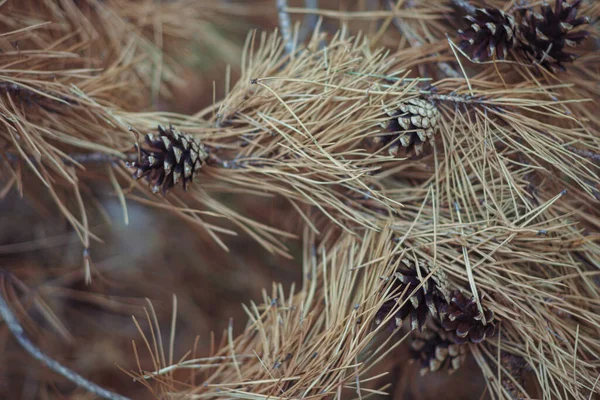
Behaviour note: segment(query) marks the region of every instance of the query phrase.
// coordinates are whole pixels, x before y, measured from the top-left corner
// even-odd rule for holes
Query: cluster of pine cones
[[[577,46],[589,36],[589,32],[577,28],[590,22],[588,17],[577,17],[582,0],[576,0],[570,3],[566,0],[556,0],[554,9],[544,1],[539,13],[529,8],[520,8],[518,14],[511,14],[495,8],[478,8],[474,15],[467,15],[466,20],[470,23],[469,27],[458,32],[461,40],[461,48],[466,51],[474,61],[484,61],[488,59],[507,59],[508,51],[515,49],[529,60],[549,70],[555,69],[564,70],[563,63],[574,61],[577,56],[564,50]]]
[[[391,317],[391,324],[393,328],[401,327],[407,320],[411,330],[415,331],[411,343],[413,358],[421,361],[421,373],[446,369],[451,372],[459,368],[465,356],[465,343],[479,343],[495,334],[496,329],[494,313],[490,310],[480,309],[475,298],[468,298],[460,290],[448,291],[445,285],[445,279],[440,272],[424,280],[431,273],[423,262],[416,263],[403,257],[395,273],[392,288],[395,297],[384,303],[377,313],[375,323],[379,324],[389,317],[393,309],[395,314]]]

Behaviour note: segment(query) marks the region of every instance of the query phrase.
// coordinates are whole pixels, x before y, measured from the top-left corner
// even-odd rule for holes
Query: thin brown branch
[[[96,164],[111,163],[121,161],[134,161],[138,154],[126,154],[123,158],[115,155],[98,152],[92,152],[90,153],[78,153],[70,154],[61,160],[65,165],[84,164]],[[0,160],[4,157],[9,162],[13,163],[21,160],[21,157],[13,153],[5,153],[2,157],[0,154]],[[36,164],[37,162],[32,156],[29,160]]]
[[[52,100],[69,105],[77,105],[77,102],[65,96],[49,91],[38,89],[34,90],[25,86],[10,82],[0,82],[0,89],[8,93],[22,97],[26,101],[31,101]]]
[[[278,14],[280,30],[284,41],[285,50],[287,54],[291,54],[294,46],[292,34],[292,25],[290,16],[287,10],[288,5],[286,0],[276,0],[276,3]]]
[[[402,24],[398,18],[395,15],[392,20],[393,24],[400,33],[406,37],[411,46],[417,48],[423,45],[422,41],[418,38],[411,32],[403,28]],[[438,67],[443,74],[449,77],[456,78],[460,77],[460,75],[448,62],[442,61],[438,63]],[[393,12],[396,9],[391,0],[387,0],[386,4],[387,8]]]
[[[95,384],[46,355],[32,342],[26,336],[24,330],[10,308],[0,291],[0,314],[11,332],[15,338],[19,343],[29,354],[55,372],[59,374],[78,386],[83,388],[91,393],[102,398],[110,400],[129,400],[129,398],[107,390]]]
[[[294,43],[303,43],[306,39],[314,30],[318,22],[318,17],[316,13],[309,13],[305,15],[297,40],[294,41],[293,36],[293,32],[291,18],[287,9],[288,7],[287,0],[276,0],[280,30],[284,40],[286,54],[292,54],[294,47]],[[318,7],[318,0],[305,0],[305,8],[308,10],[316,10]]]

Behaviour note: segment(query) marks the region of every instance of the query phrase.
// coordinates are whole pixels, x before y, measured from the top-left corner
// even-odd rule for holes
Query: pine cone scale
[[[516,24],[513,17],[498,9],[490,8],[478,8],[475,15],[469,15],[465,18],[470,24],[467,29],[458,31],[461,41],[460,45],[462,49],[467,51],[474,60],[478,61],[482,61],[495,56],[500,59],[504,59],[508,56],[508,51],[514,47],[515,43],[514,37],[515,37]]]
[[[386,302],[380,309],[376,318],[376,324],[380,323],[398,303],[403,304],[394,316],[395,327],[401,326],[408,317],[411,330],[417,330],[422,329],[426,322],[429,315],[438,318],[439,310],[444,302],[438,279],[432,276],[422,286],[419,274],[423,278],[430,274],[423,263],[414,263],[403,258],[400,265],[393,275],[395,279],[393,290],[399,296],[403,294],[403,297],[398,297]]]
[[[440,114],[433,103],[422,99],[412,99],[399,103],[396,110],[388,110],[387,113],[393,119],[388,123],[382,125],[388,133],[380,138],[384,144],[392,143],[388,151],[392,155],[397,155],[400,147],[404,148],[408,152],[414,150],[417,155],[421,152],[423,144],[432,138],[437,128],[438,119],[440,118]]]
[[[443,307],[441,325],[445,330],[449,332],[456,343],[464,343],[469,342],[474,343],[478,343],[495,334],[495,320],[493,312],[485,309],[482,313],[478,308],[475,298],[468,298],[457,290],[452,293],[451,301]]]

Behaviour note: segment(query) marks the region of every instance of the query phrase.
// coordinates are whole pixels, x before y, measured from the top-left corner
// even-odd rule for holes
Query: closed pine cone
[[[465,359],[466,355],[466,349],[464,345],[454,343],[449,337],[449,335],[434,319],[428,319],[427,323],[422,331],[418,331],[414,333],[410,343],[410,349],[412,358],[421,362],[420,374],[424,375],[429,372],[433,372],[441,370],[446,370],[451,373],[455,371],[461,366]]]
[[[450,334],[450,339],[456,343],[460,344],[468,342],[478,343],[495,334],[495,326],[494,313],[490,310],[484,309],[483,315],[479,310],[475,298],[467,298],[458,290],[454,290],[451,295],[451,299],[449,303],[443,307],[442,312],[441,324]],[[483,319],[485,315],[485,326]]]
[[[394,142],[389,149],[389,153],[394,156],[398,154],[399,147],[405,148],[407,152],[414,150],[417,155],[421,153],[423,144],[432,138],[438,127],[438,121],[440,118],[440,114],[435,105],[427,100],[421,99],[412,99],[399,103],[396,109],[387,110],[387,114],[394,119],[383,125],[389,134],[381,136],[380,141],[385,145]]]
[[[483,61],[489,58],[506,59],[509,50],[513,48],[515,44],[516,23],[513,17],[496,8],[477,8],[475,15],[469,15],[464,18],[471,24],[467,29],[458,31],[461,40],[460,45],[462,49],[469,53],[469,56],[476,61]]]
[[[382,320],[388,316],[398,303],[404,303],[404,305],[397,310],[392,321],[395,327],[401,326],[406,317],[410,317],[410,330],[421,329],[424,325],[428,315],[438,319],[440,310],[445,303],[443,292],[444,288],[443,276],[438,272],[437,276],[432,275],[415,293],[415,290],[421,283],[417,270],[418,267],[420,274],[423,279],[430,273],[424,263],[420,262],[418,266],[413,262],[404,257],[394,275],[394,280],[392,291],[398,296],[393,299],[385,302],[378,312],[376,318],[376,324],[380,324]],[[410,296],[408,301],[404,302],[407,296]]]
[[[574,48],[589,36],[589,32],[582,30],[576,30],[576,28],[590,22],[588,17],[577,17],[578,9],[582,0],[577,0],[571,3],[565,0],[556,0],[554,11],[551,6],[544,2],[541,8],[541,13],[524,10],[524,15],[521,23],[519,40],[521,49],[529,59],[534,60],[547,69],[554,69],[565,70],[563,63],[572,61],[576,59],[576,55],[565,51],[565,47]]]
[[[137,168],[133,178],[139,179],[143,177],[147,178],[154,193],[158,192],[162,187],[163,194],[181,181],[185,190],[207,158],[208,154],[204,146],[199,140],[179,131],[171,126],[167,129],[159,125],[157,136],[149,132],[145,137],[145,141],[149,148],[139,148],[140,156],[138,161],[131,164],[132,168]]]

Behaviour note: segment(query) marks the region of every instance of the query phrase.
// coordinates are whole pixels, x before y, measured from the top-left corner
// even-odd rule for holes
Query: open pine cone
[[[441,324],[450,334],[449,339],[458,344],[469,342],[478,343],[495,334],[495,326],[494,313],[490,310],[484,310],[483,314],[479,311],[475,298],[468,299],[458,289],[452,292],[450,302],[441,309],[442,316],[441,320]],[[485,315],[485,326],[483,320]]]
[[[414,150],[417,155],[421,153],[423,144],[432,138],[437,128],[440,114],[435,105],[427,100],[421,99],[412,99],[399,103],[396,109],[387,110],[387,113],[392,119],[389,123],[381,125],[390,133],[382,136],[380,140],[385,146],[392,141],[396,142],[389,148],[390,155],[397,155],[400,146],[406,149],[407,152]]]
[[[164,193],[182,181],[185,190],[207,158],[208,154],[204,146],[199,140],[179,131],[171,126],[167,129],[158,125],[158,136],[148,132],[144,140],[150,149],[139,148],[140,156],[137,162],[131,163],[131,167],[136,168],[134,178],[139,179],[145,176],[150,183],[153,192],[158,192],[161,188]]]
[[[469,56],[476,61],[483,61],[490,58],[506,59],[509,50],[513,48],[515,44],[516,23],[513,17],[496,8],[477,8],[475,15],[469,15],[464,18],[471,24],[467,29],[458,31],[461,40],[460,45],[462,49],[469,53]]]
[[[425,327],[422,331],[414,332],[410,344],[410,349],[412,358],[421,362],[420,374],[424,375],[429,372],[433,372],[445,369],[451,373],[457,370],[462,364],[466,356],[466,349],[464,345],[457,344],[450,340],[449,335],[444,329],[431,319],[429,319]]]
[[[576,55],[565,51],[565,47],[573,48],[589,37],[589,32],[582,30],[576,30],[576,28],[590,22],[588,17],[577,17],[578,9],[582,0],[577,0],[571,3],[565,0],[556,0],[554,10],[546,2],[541,6],[541,14],[524,9],[524,15],[520,27],[519,43],[521,49],[529,59],[534,60],[547,69],[557,68],[564,71],[563,63],[572,61],[576,59]]]
[[[407,296],[410,296],[408,301],[396,311],[393,321],[396,327],[401,326],[404,320],[409,316],[411,330],[420,329],[424,326],[428,315],[432,315],[433,318],[438,319],[440,311],[445,303],[445,299],[443,294],[445,281],[444,283],[439,271],[437,276],[433,275],[415,292],[415,290],[421,283],[417,270],[418,267],[421,277],[423,279],[430,273],[424,263],[420,262],[418,265],[404,257],[394,275],[393,292],[398,296],[393,299],[385,302],[378,312],[376,318],[376,325],[385,319],[398,303],[403,303]]]

